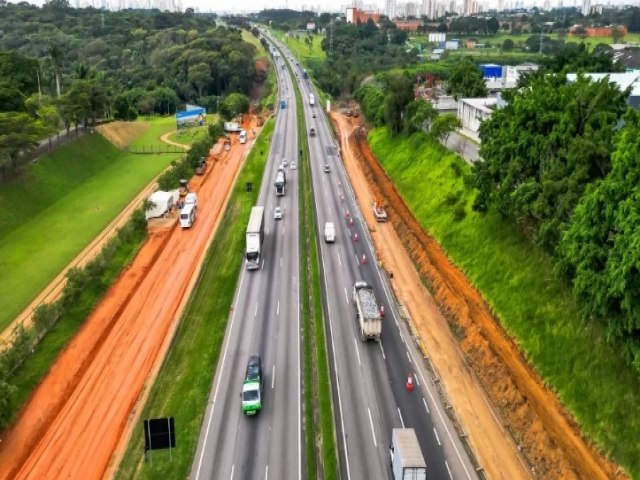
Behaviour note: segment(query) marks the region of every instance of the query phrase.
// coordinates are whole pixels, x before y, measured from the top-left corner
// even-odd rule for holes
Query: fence
[[[185,152],[185,150],[177,146],[166,144],[168,145],[153,145],[131,146],[127,147],[126,152],[133,154],[161,154],[172,153],[181,154]]]

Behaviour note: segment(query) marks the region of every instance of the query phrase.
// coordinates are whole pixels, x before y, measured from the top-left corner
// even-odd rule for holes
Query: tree
[[[542,58],[541,63],[545,70],[553,72],[591,72],[596,73],[598,72],[607,73],[624,71],[624,66],[614,61],[611,50],[602,50],[591,52],[585,43],[578,44],[574,42],[567,42],[559,49],[554,56]]]
[[[487,22],[487,28],[488,32],[492,35],[495,35],[498,31],[500,27],[499,21],[494,17],[491,17]]]
[[[624,38],[625,34],[624,30],[618,27],[613,27],[611,33],[611,35],[613,43],[620,43],[620,41]]]
[[[10,163],[14,169],[17,167],[17,162],[19,154],[30,149],[36,145],[41,134],[40,125],[36,120],[26,113],[19,113],[10,112],[6,113],[0,113],[0,146],[0,162],[2,166],[3,177],[5,173],[5,165]]]
[[[229,119],[239,114],[246,113],[248,112],[250,104],[248,97],[242,94],[236,93],[232,93],[225,98],[220,104],[219,112],[224,118]]]
[[[203,96],[203,90],[210,80],[211,76],[211,71],[208,63],[201,62],[188,68],[188,79],[196,88],[199,96]]]
[[[405,108],[410,101],[414,98],[413,83],[412,79],[407,74],[390,74],[386,80],[386,92],[384,104],[384,115],[385,123],[391,135],[395,135],[400,132],[402,123],[402,116]]]
[[[451,133],[462,126],[460,121],[455,114],[448,113],[446,114],[438,115],[433,122],[430,131],[431,135],[438,139],[441,143],[446,144]]]
[[[420,99],[411,101],[407,106],[404,114],[405,126],[406,131],[409,133],[420,131],[429,131],[437,115],[436,111],[431,103]]]
[[[624,119],[625,124],[618,137],[612,157],[612,168],[609,174],[583,197],[576,209],[575,214],[560,246],[562,257],[559,268],[572,279],[574,291],[584,302],[587,316],[595,316],[606,320],[609,334],[626,339],[635,369],[640,370],[640,298],[638,294],[640,287],[640,242],[640,167],[640,115],[635,111],[629,109]]]
[[[467,57],[453,67],[447,83],[446,91],[457,100],[462,97],[485,97],[487,94],[486,85],[482,73],[478,67]]]
[[[504,216],[513,220],[540,245],[553,254],[560,238],[587,186],[603,178],[610,171],[611,154],[616,127],[626,107],[624,94],[604,79],[595,83],[580,75],[574,83],[567,83],[564,75],[538,75],[531,78],[527,88],[506,92],[503,97],[508,105],[494,111],[489,119],[485,120],[480,127],[481,148],[480,155],[485,161],[474,164],[474,180],[479,192],[474,202],[474,210],[485,211],[492,205]]]
[[[507,38],[507,39],[504,40],[502,47],[503,51],[508,52],[514,49],[514,43],[512,39]]]

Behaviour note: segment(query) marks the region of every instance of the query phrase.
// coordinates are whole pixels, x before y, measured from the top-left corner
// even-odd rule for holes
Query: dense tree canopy
[[[482,142],[480,154],[485,161],[475,164],[475,182],[479,192],[474,204],[475,209],[483,211],[493,205],[504,215],[513,219],[540,244],[552,252],[587,186],[605,176],[611,169],[611,154],[616,127],[625,109],[625,95],[605,79],[595,83],[581,76],[573,83],[567,83],[564,76],[547,75],[534,78],[528,88],[504,94],[507,106],[496,110],[481,126],[480,135]]]
[[[575,292],[585,302],[587,314],[605,319],[611,335],[625,339],[636,368],[640,370],[640,260],[640,115],[631,109],[624,118],[625,125],[621,130],[615,145],[610,173],[584,196],[577,207],[571,224],[561,242],[562,259],[560,265],[563,271],[572,278]]]
[[[467,97],[471,98],[484,97],[487,95],[487,88],[481,71],[471,59],[465,58],[454,66],[451,70],[448,80],[446,89],[448,94],[452,95],[457,100],[460,98]]]

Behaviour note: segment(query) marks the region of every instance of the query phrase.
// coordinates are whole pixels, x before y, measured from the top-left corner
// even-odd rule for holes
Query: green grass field
[[[251,33],[245,30],[242,30],[242,38],[244,41],[253,45],[256,47],[256,53],[253,59],[260,59],[267,58],[267,53],[266,51],[258,39]]]
[[[193,143],[206,137],[208,133],[208,127],[209,126],[205,125],[201,127],[200,126],[184,128],[178,130],[169,136],[169,140],[179,143],[187,145],[192,145]]]
[[[322,63],[326,59],[326,55],[321,47],[321,43],[325,36],[314,34],[311,35],[312,41],[311,47],[304,42],[306,35],[300,35],[293,33],[285,37],[283,31],[272,31],[273,35],[277,38],[283,41],[297,59],[309,70]],[[298,35],[298,38],[294,36]]]
[[[580,320],[579,309],[569,287],[555,277],[552,264],[542,252],[532,247],[509,222],[505,222],[495,213],[480,215],[470,209],[475,194],[465,186],[461,175],[456,170],[468,171],[469,167],[454,154],[420,134],[390,139],[385,129],[375,129],[370,136],[371,147],[399,189],[403,197],[424,228],[438,240],[454,263],[461,267],[498,315],[507,331],[514,336],[530,361],[557,393],[562,402],[573,412],[587,437],[595,441],[634,478],[640,478],[640,383],[634,371],[627,365],[616,347],[605,342],[603,329],[599,324]],[[465,217],[457,222],[455,212],[463,208]]]
[[[176,129],[175,116],[166,116],[164,117],[141,117],[138,119],[149,124],[149,128],[143,132],[140,136],[135,139],[130,143],[129,147],[133,148],[150,147],[166,147],[166,144],[159,139],[165,133]]]
[[[0,329],[5,328],[54,277],[109,224],[152,178],[158,174],[175,158],[177,154],[147,155],[134,155],[121,152],[98,134],[89,134],[28,166],[20,178],[3,184],[0,193],[0,266],[3,274],[0,278],[0,291],[8,292],[0,297]],[[153,122],[152,127],[144,134],[150,139],[150,131],[161,122]]]
[[[169,478],[174,479],[187,478],[195,450],[208,399],[208,394],[224,338],[230,308],[241,268],[245,227],[258,194],[257,189],[250,193],[245,192],[245,183],[251,181],[255,186],[260,184],[269,150],[269,140],[275,124],[272,119],[266,124],[247,159],[209,251],[195,290],[191,297],[176,337],[142,412],[142,418],[148,418],[169,415],[174,417],[179,433],[179,447],[173,450],[171,462],[168,450],[153,452],[153,463],[143,463],[143,433],[140,425],[135,430],[117,474],[118,479],[140,478],[149,479]]]

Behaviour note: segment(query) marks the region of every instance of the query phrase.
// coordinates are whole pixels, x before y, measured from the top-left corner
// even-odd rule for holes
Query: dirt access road
[[[392,286],[399,299],[407,308],[423,350],[445,387],[451,402],[468,435],[470,444],[489,478],[593,479],[625,478],[614,465],[587,444],[581,437],[577,425],[552,392],[544,388],[540,378],[527,364],[516,346],[492,316],[488,306],[459,269],[452,264],[435,240],[423,231],[404,203],[395,187],[371,152],[358,122],[335,113],[331,116],[339,134],[343,158],[381,261],[387,271],[393,272]],[[390,223],[377,224],[373,218],[372,202],[379,197],[387,207]],[[448,321],[463,332],[460,343],[453,337]],[[421,283],[421,277],[427,279],[435,292],[435,299]]]
[[[198,216],[191,230],[182,230],[174,223],[168,229],[153,231],[131,265],[110,289],[76,336],[61,354],[22,410],[15,425],[3,434],[0,444],[0,479],[94,479],[101,478],[123,433],[136,420],[132,410],[140,397],[145,395],[150,384],[149,373],[155,372],[166,352],[206,251],[221,217],[245,156],[245,146],[237,144],[211,167],[212,161],[205,177],[195,177],[190,184],[191,189],[198,192],[199,200]]]

